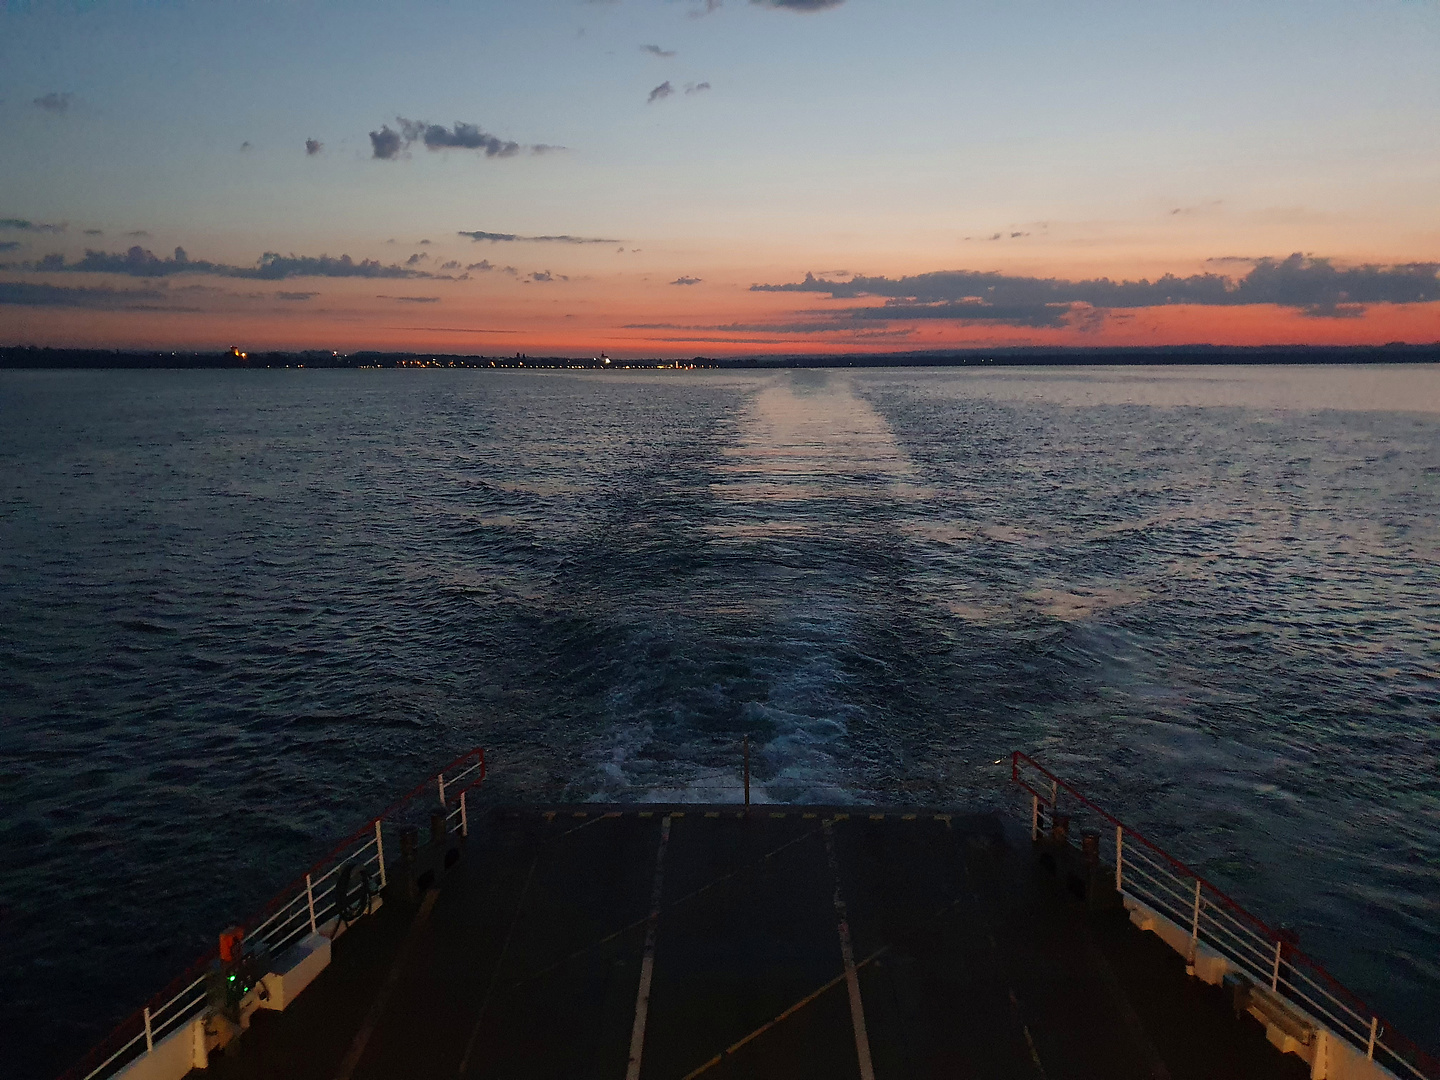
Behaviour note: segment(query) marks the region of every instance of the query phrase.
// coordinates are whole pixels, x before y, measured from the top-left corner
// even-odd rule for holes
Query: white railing
[[[273,958],[309,934],[321,933],[333,938],[375,908],[374,897],[388,884],[385,828],[401,826],[433,784],[437,789],[447,832],[468,835],[468,791],[484,780],[486,769],[483,749],[478,748],[459,757],[344,840],[243,925],[245,951],[257,950]],[[153,1051],[156,1043],[202,1013],[208,1008],[207,976],[219,956],[216,949],[199,958],[187,972],[122,1023],[84,1059],[65,1073],[60,1080],[103,1080],[141,1055]],[[351,867],[345,897],[339,894],[340,878],[346,866]]]
[[[1409,1080],[1440,1080],[1440,1063],[1394,1029],[1313,959],[1299,950],[1294,937],[1270,927],[1200,875],[1101,808],[1024,753],[1012,754],[1012,781],[1031,795],[1030,815],[1032,838],[1039,839],[1048,828],[1053,836],[1057,812],[1076,826],[1088,826],[1078,837],[1075,828],[1063,828],[1066,841],[1084,850],[1086,831],[1095,846],[1091,855],[1113,868],[1115,889],[1121,896],[1138,902],[1189,934],[1187,959],[1193,968],[1209,952],[1223,958],[1226,969],[1235,972],[1343,1038],[1372,1061]]]

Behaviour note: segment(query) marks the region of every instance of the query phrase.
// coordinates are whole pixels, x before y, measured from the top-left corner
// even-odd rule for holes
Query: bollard
[[[447,816],[444,809],[432,811],[430,818],[430,843],[439,846],[445,844],[447,832]]]
[[[1052,811],[1050,840],[1058,846],[1068,845],[1069,833],[1070,815]]]

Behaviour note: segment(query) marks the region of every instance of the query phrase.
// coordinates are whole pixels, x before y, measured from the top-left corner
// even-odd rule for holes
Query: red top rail
[[[329,852],[273,896],[260,910],[240,924],[249,931],[293,899],[296,891],[303,887],[307,878],[335,860],[338,856],[374,830],[377,824],[395,815],[436,783],[437,779],[469,762],[479,765],[476,777],[454,791],[446,791],[447,804],[483,781],[487,772],[484,747],[476,747],[456,758],[424,780],[331,848]],[[187,986],[194,982],[218,957],[218,944],[199,957],[183,972],[122,1021],[78,1062],[62,1074],[58,1080],[76,1080],[87,1075],[96,1065],[135,1037],[137,1025],[143,1033],[145,1009],[155,1010],[171,1001]]]
[[[1038,791],[1021,776],[1022,762],[1049,780],[1057,793],[1062,790],[1086,808],[1110,824],[1121,829],[1128,840],[1137,841],[1166,862],[1180,874],[1196,881],[1231,911],[1261,932],[1273,942],[1282,943],[1288,963],[1301,962],[1323,980],[1338,997],[1359,1013],[1376,1018],[1390,1043],[1395,1043],[1431,1076],[1440,1076],[1440,1062],[1399,1032],[1352,991],[1331,974],[1319,963],[1196,871],[1102,808],[1069,783],[1055,775],[1030,756],[1015,750],[1012,754],[1012,782],[1027,791],[1054,810],[1058,801],[1048,792]]]

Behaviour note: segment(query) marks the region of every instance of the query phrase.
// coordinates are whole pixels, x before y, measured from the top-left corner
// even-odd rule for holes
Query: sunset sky
[[[1005,344],[1360,343],[1440,341],[1440,0],[611,0],[473,0],[469,2],[0,0],[0,344],[361,349],[659,356],[904,350]]]

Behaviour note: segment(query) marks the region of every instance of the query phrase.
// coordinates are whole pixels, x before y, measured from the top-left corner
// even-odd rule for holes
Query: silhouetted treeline
[[[239,354],[232,351],[160,351],[0,347],[0,369],[149,369],[318,368],[345,369],[419,367],[466,368],[641,368],[684,367],[735,369],[763,369],[809,367],[839,367],[1131,365],[1440,363],[1439,343],[1417,345],[1394,343],[1381,346],[1178,346],[1115,348],[1016,348],[847,355],[803,354],[725,358],[644,359],[603,361],[588,357],[495,356],[365,351],[345,354],[318,350]]]

